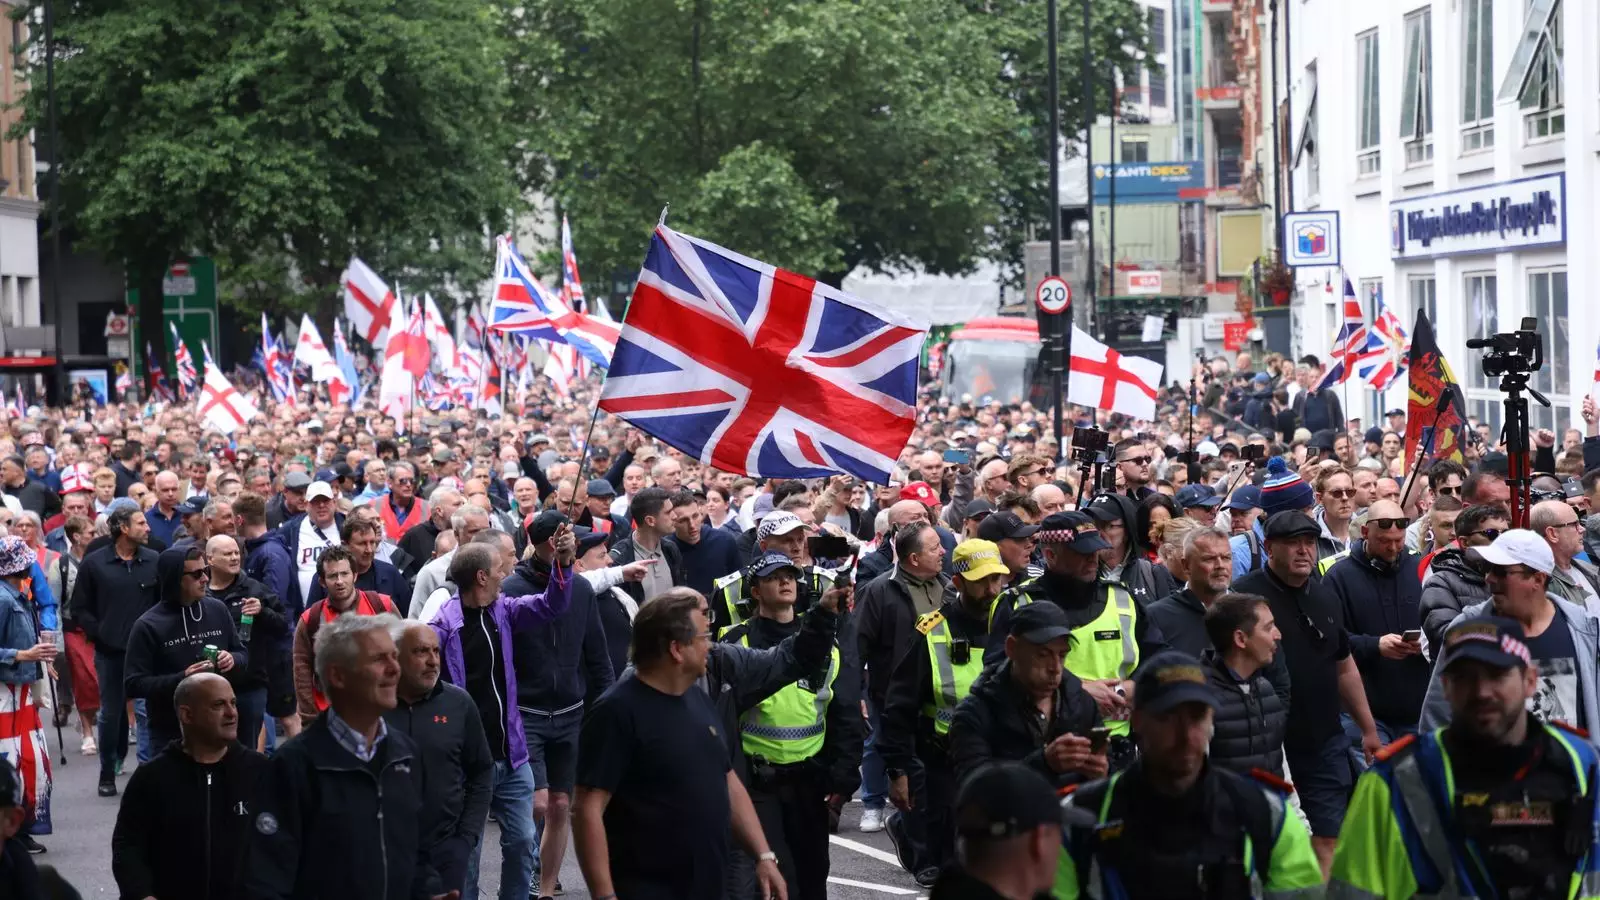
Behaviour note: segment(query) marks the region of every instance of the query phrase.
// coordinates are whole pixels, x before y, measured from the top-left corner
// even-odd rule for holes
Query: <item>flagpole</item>
[[[572,510],[576,508],[578,492],[577,488],[586,485],[591,457],[591,441],[600,411],[600,402],[609,373],[609,365],[603,369],[599,390],[595,397],[593,410],[585,435],[578,479],[566,512],[569,520],[572,516]],[[626,317],[631,311],[631,302],[629,302],[617,322],[619,333],[625,325]],[[664,206],[658,219],[657,228],[665,227],[670,205]],[[642,274],[644,263],[643,259],[639,268]],[[647,258],[649,250],[647,241]]]

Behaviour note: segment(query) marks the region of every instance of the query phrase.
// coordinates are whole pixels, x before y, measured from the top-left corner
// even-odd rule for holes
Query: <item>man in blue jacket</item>
[[[682,490],[673,495],[670,515],[674,531],[663,539],[678,549],[687,578],[686,584],[708,598],[713,596],[715,580],[741,569],[736,536],[724,529],[711,528],[706,522],[702,497],[688,490]]]
[[[552,554],[544,591],[524,590],[525,579],[505,579],[513,561],[501,552],[499,535],[487,533],[487,540],[471,542],[457,550],[448,575],[459,591],[442,606],[432,625],[439,635],[447,680],[466,690],[477,704],[495,762],[491,806],[501,827],[502,868],[500,882],[500,900],[524,900],[529,896],[539,845],[533,828],[535,784],[528,737],[518,705],[518,670],[511,662],[515,646],[524,635],[562,621],[579,586],[588,586],[571,571],[577,547],[569,524],[562,526],[538,545]],[[465,893],[469,897],[477,895],[478,853],[469,858]],[[558,857],[550,869],[552,882],[561,865]],[[552,829],[550,844],[558,844]]]

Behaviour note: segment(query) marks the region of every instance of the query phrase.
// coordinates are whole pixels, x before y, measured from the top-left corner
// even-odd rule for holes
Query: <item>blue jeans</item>
[[[867,703],[869,718],[870,733],[865,740],[861,768],[861,795],[864,808],[881,810],[885,808],[888,790],[888,782],[884,764],[876,748],[876,739],[881,729],[881,711],[872,700],[868,698]]]
[[[538,848],[533,826],[532,811],[534,780],[531,768],[527,763],[513,770],[508,761],[497,761],[495,765],[490,809],[499,824],[502,857],[499,900],[527,900],[534,879]],[[466,880],[462,893],[462,900],[477,900],[479,868],[482,840],[469,857]]]
[[[101,701],[97,725],[100,765],[100,781],[112,781],[118,763],[125,759],[128,749],[126,699],[124,678],[125,658],[122,654],[106,654],[97,649],[95,653],[96,672],[100,687]],[[137,737],[137,759],[141,764],[152,758],[159,748],[152,748],[143,699],[134,700]]]

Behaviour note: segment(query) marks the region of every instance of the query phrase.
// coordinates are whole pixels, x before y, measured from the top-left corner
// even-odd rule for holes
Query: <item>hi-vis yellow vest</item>
[[[826,712],[841,664],[839,648],[832,648],[827,671],[821,685],[809,685],[805,679],[790,683],[745,713],[740,722],[742,745],[747,755],[763,757],[769,763],[784,765],[800,762],[815,756],[823,747],[826,731]],[[749,647],[749,638],[747,633],[740,637],[740,644]]]
[[[1139,663],[1139,651],[1135,637],[1137,607],[1130,592],[1122,584],[1111,582],[1098,585],[1106,591],[1106,602],[1098,618],[1073,630],[1071,646],[1065,660],[1066,669],[1083,681],[1128,680]],[[1107,720],[1106,725],[1112,735],[1127,735],[1131,731],[1128,719]],[[1031,593],[1019,591],[1013,609],[1035,601]]]
[[[965,664],[955,664],[951,651],[954,638],[948,623],[941,612],[935,610],[920,617],[916,627],[926,637],[931,664],[933,703],[923,707],[923,714],[934,720],[935,733],[942,736],[948,734],[956,705],[969,694],[973,683],[983,670],[982,649],[973,647]]]

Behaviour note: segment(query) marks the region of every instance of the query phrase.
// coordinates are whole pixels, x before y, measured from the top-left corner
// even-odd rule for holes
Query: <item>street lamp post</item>
[[[1061,228],[1059,156],[1060,122],[1058,47],[1058,0],[1047,0],[1047,89],[1049,109],[1048,158],[1049,180],[1049,247],[1050,275],[1059,277]],[[1059,455],[1066,453],[1067,442],[1063,429],[1065,383],[1070,352],[1072,307],[1070,301],[1065,312],[1048,316],[1051,333],[1048,337],[1051,348],[1053,423]]]

